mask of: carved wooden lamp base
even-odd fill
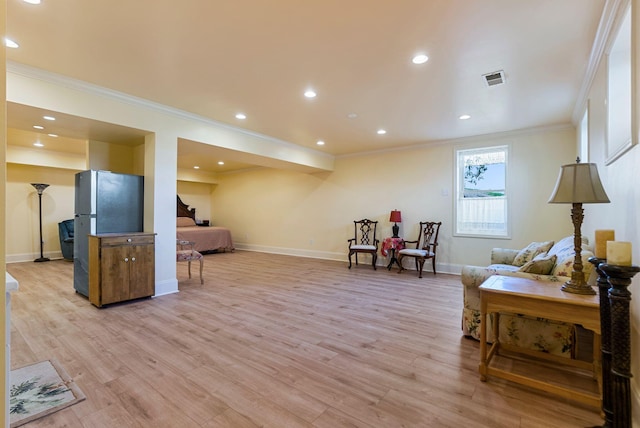
[[[581,203],[573,203],[572,207],[571,216],[574,227],[574,250],[575,256],[571,280],[564,283],[561,289],[566,292],[577,294],[590,295],[595,295],[596,293],[592,287],[588,285],[584,275],[581,253],[582,245],[581,226],[583,219],[583,209]]]

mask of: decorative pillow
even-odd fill
[[[177,217],[177,227],[181,227],[196,226],[195,222],[192,218],[188,217]]]
[[[557,255],[548,255],[545,253],[538,255],[532,260],[524,264],[519,270],[521,272],[531,273],[535,274],[546,275],[550,274],[554,267],[556,263],[557,259]]]
[[[513,266],[523,266],[528,262],[532,260],[539,254],[543,253],[547,253],[554,243],[554,241],[548,241],[544,242],[533,242],[523,249],[517,254],[513,261]]]

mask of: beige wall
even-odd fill
[[[142,174],[144,161],[144,144],[135,147],[92,141],[87,144],[89,154],[80,156],[43,149],[27,149],[12,145],[8,140],[7,152],[6,213],[6,257],[8,262],[27,261],[39,257],[40,246],[39,239],[38,194],[30,183],[40,182],[51,184],[42,194],[44,256],[55,259],[62,257],[59,242],[58,222],[74,218],[75,173],[88,169],[87,162],[91,163],[93,169],[101,169],[130,174]]]
[[[129,174],[141,174],[144,169],[144,158],[140,151],[144,149],[144,145],[132,146],[113,144],[106,142],[101,142],[92,140],[88,142],[87,159],[87,166],[83,169],[104,170],[116,173]]]
[[[72,170],[7,163],[6,194],[7,207],[6,212],[6,236],[7,260],[11,262],[32,260],[39,256],[40,249],[39,236],[39,219],[38,196],[36,191],[30,183],[46,183],[50,185],[42,194],[43,238],[44,242],[43,249],[45,257],[60,258],[61,254],[57,222],[67,219],[72,219],[74,215],[74,178],[76,171]]]
[[[597,163],[600,176],[611,203],[585,206],[585,218],[583,232],[592,236],[596,229],[615,229],[616,240],[632,242],[633,255],[632,260],[635,265],[640,265],[640,190],[637,186],[640,182],[640,148],[636,146],[610,165],[605,165],[606,97],[606,70],[603,62],[597,72],[589,94],[589,148],[590,162]],[[632,350],[631,371],[634,375],[632,379],[634,427],[640,425],[640,275],[636,275],[630,288],[632,294],[631,309]]]
[[[237,246],[244,248],[333,259],[346,261],[347,248],[346,241],[353,233],[353,219],[368,218],[379,221],[379,239],[391,235],[390,210],[402,210],[401,236],[412,237],[417,233],[417,223],[422,220],[442,221],[438,262],[443,271],[456,272],[465,264],[489,264],[489,251],[494,247],[520,248],[535,240],[559,239],[572,233],[568,206],[549,205],[547,201],[553,189],[560,166],[575,159],[575,131],[571,128],[478,138],[455,144],[446,144],[342,158],[336,160],[334,171],[330,173],[304,174],[281,170],[263,169],[218,176],[220,184],[213,192],[213,205],[216,209],[216,222],[230,228]],[[482,147],[499,144],[510,144],[509,184],[512,213],[512,239],[461,238],[452,236],[453,207],[454,149],[458,147]]]

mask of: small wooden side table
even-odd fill
[[[396,256],[396,250],[400,250],[404,248],[404,242],[403,238],[388,237],[383,240],[381,248],[381,254],[386,257],[390,251],[391,257],[389,264],[388,262],[387,269],[390,270],[395,262],[400,269],[401,267]]]
[[[481,334],[479,371],[481,380],[486,381],[489,376],[494,376],[547,392],[600,409],[602,401],[602,377],[600,367],[600,330],[599,299],[598,295],[581,295],[562,291],[560,283],[540,281],[517,277],[494,275],[485,281],[479,288],[481,296]],[[530,361],[541,360],[553,361],[555,367],[573,367],[591,370],[598,384],[598,394],[557,384],[490,366],[492,358],[499,353],[501,347],[518,353],[518,349],[499,344],[499,312],[528,315],[576,324],[580,324],[585,328],[594,332],[594,350],[593,363],[555,356],[540,352],[520,350],[521,355],[532,357]],[[494,341],[489,351],[487,345],[487,316],[490,312],[495,314],[493,327]]]

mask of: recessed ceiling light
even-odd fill
[[[195,169],[200,169],[200,167],[196,165],[197,166],[192,167]]]
[[[377,132],[378,135],[383,135],[387,133],[387,131],[383,129],[379,129]]]
[[[16,42],[8,38],[5,38],[5,46],[9,48],[18,48],[19,46]]]
[[[419,55],[415,55],[412,59],[412,62],[415,64],[423,64],[427,62],[429,58],[428,57],[427,55],[423,54],[417,54]]]
[[[24,2],[31,4],[40,4],[41,2],[41,0],[24,0]]]
[[[34,125],[33,128],[41,130],[45,128],[44,127],[39,125]]]
[[[471,116],[467,114],[464,114],[458,117],[460,118],[458,119],[463,120],[467,120],[471,118]]]
[[[225,164],[224,161],[218,161],[218,165],[224,165]]]
[[[346,116],[350,119],[354,119],[358,117],[359,116],[355,113],[350,113]]]
[[[48,136],[55,138],[59,137],[58,136],[57,134],[49,133]]]
[[[246,119],[247,116],[243,113],[237,113],[235,116],[236,119],[242,120]]]
[[[321,140],[318,140],[316,144],[321,146],[325,144],[325,142]]]
[[[33,144],[34,146],[39,147],[44,147],[44,144],[40,143],[41,142],[37,142]]]
[[[304,92],[304,96],[307,98],[314,98],[317,96],[316,92],[312,89],[308,89]]]
[[[45,120],[54,121],[56,120],[55,117],[51,116],[43,116],[43,117]]]

